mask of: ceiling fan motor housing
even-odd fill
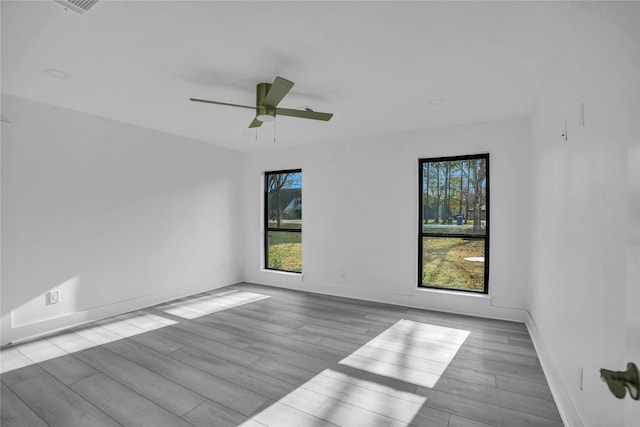
[[[270,88],[271,88],[272,84],[268,83],[257,83],[256,98],[256,118],[263,122],[270,122],[275,120],[275,116],[276,112],[275,108],[263,105],[265,99]]]

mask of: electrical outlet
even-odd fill
[[[60,301],[60,291],[58,290],[54,290],[49,292],[45,295],[47,296],[46,301],[46,305],[50,305],[59,303]]]

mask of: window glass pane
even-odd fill
[[[302,172],[285,172],[283,173],[273,173],[267,175],[267,228],[273,228],[302,229]]]
[[[422,233],[472,234],[477,235],[485,235],[487,226],[486,206],[487,202],[487,166],[486,158],[467,158],[454,160],[436,161],[425,161],[422,165]]]
[[[485,247],[485,239],[479,239],[436,237],[430,236],[422,238],[423,251],[422,249],[422,286],[428,286],[484,292]]]
[[[302,233],[298,232],[276,231],[269,231],[267,234],[267,268],[287,271],[302,272],[302,245],[301,243]]]

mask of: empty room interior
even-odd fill
[[[638,369],[640,354],[640,1],[469,2],[409,1],[1,1],[1,6],[1,401],[3,426],[398,426],[429,427],[544,426],[639,427]]]

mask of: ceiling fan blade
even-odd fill
[[[227,103],[215,101],[206,100],[202,99],[190,98],[190,101],[214,104],[227,106],[244,108],[251,109],[255,110],[257,108],[254,106],[249,106],[237,104]]]
[[[276,115],[295,117],[301,118],[318,120],[327,121],[331,119],[333,115],[332,113],[326,113],[318,112],[303,110],[290,109],[280,108],[276,108]]]
[[[269,90],[263,102],[263,105],[275,108],[278,104],[289,91],[295,83],[281,77],[277,76],[274,81]]]
[[[254,119],[249,126],[249,128],[256,128],[261,126],[263,122],[259,120],[256,118],[254,118]]]

